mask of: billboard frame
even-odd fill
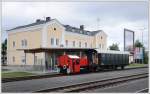
[[[125,50],[125,44],[126,46],[125,42],[126,44],[125,35],[125,31],[128,31],[133,33],[133,50],[134,52],[134,37],[135,37],[134,33],[135,35],[134,31],[124,28],[124,52]],[[130,53],[131,53],[131,52],[130,51]],[[133,53],[133,54],[134,54],[135,53]]]

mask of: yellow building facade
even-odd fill
[[[108,49],[107,48],[107,36],[105,32],[101,30],[93,31],[84,30],[84,26],[82,24],[79,28],[70,26],[71,25],[64,25],[60,23],[57,19],[52,19],[49,17],[47,17],[46,20],[35,20],[37,21],[28,25],[21,26],[8,30],[7,29],[8,35],[8,41],[7,46],[8,44],[7,57],[7,64],[9,65],[22,66],[22,65],[31,66],[38,65],[45,66],[45,61],[47,62],[46,66],[49,66],[48,69],[53,70],[55,69],[57,64],[57,59],[56,61],[57,54],[55,52],[51,53],[52,52],[43,53],[45,52],[37,53],[31,53],[25,54],[24,51],[18,50],[19,49],[26,49],[45,48],[98,48],[104,50]]]

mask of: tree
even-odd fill
[[[2,56],[1,55],[2,65],[5,65],[7,60],[7,39],[4,39],[6,40],[2,43],[1,48],[1,54]]]
[[[143,44],[138,40],[137,39],[134,45],[136,47],[143,47]]]
[[[119,48],[117,43],[114,43],[110,46],[109,47],[110,50],[115,50],[119,51]]]

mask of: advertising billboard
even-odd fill
[[[132,53],[134,52],[134,31],[128,29],[124,29],[124,51],[128,51]]]

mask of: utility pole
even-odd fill
[[[142,45],[144,46],[143,42],[143,32],[146,28],[145,27],[139,30],[142,32],[142,40],[141,38],[142,42]],[[144,57],[144,52],[142,51],[142,58],[143,56],[142,61],[142,63],[144,63],[144,59],[143,61]],[[143,51],[144,47],[143,46],[142,49]]]

